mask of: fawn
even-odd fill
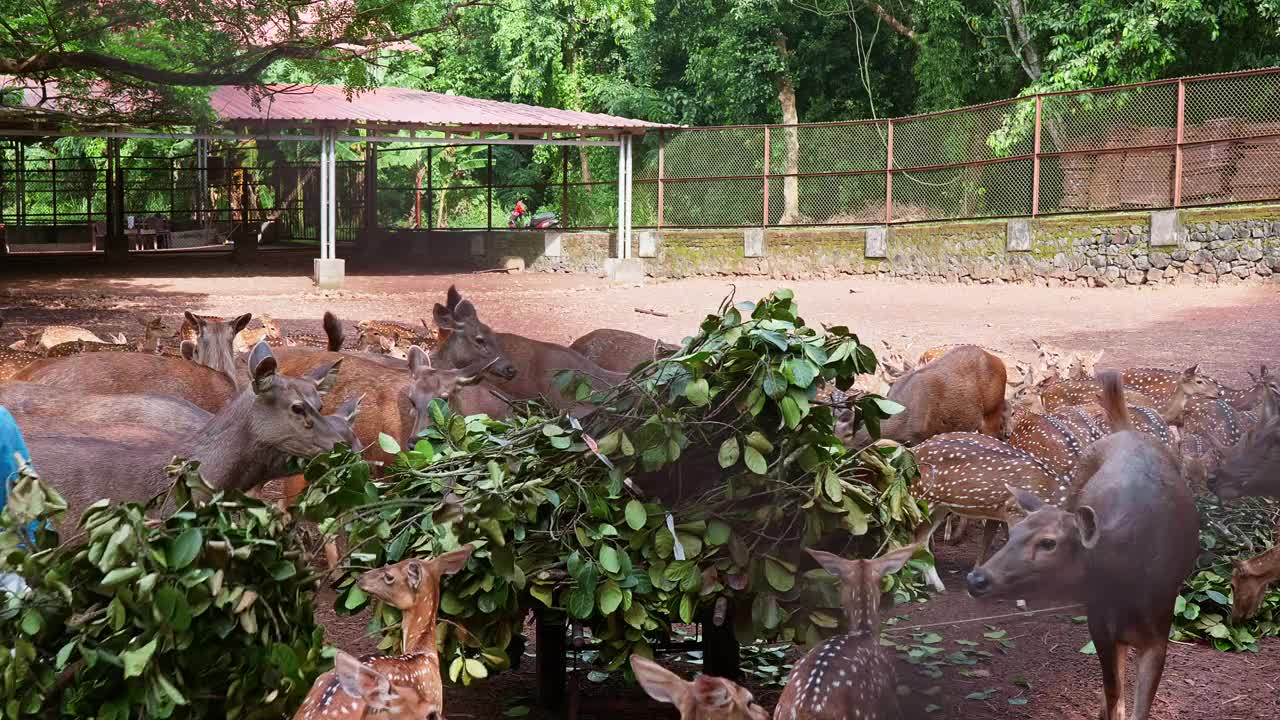
[[[726,679],[703,675],[690,682],[684,680],[655,662],[638,655],[631,655],[630,663],[637,680],[652,699],[674,705],[678,710],[682,720],[768,720],[768,715],[755,701],[750,692],[733,682]]]

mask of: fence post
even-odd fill
[[[763,164],[762,170],[763,190],[762,216],[761,227],[767,227],[769,220],[770,210],[769,206],[770,192],[771,146],[771,126],[765,126],[764,131]]]
[[[427,229],[432,230],[434,214],[433,170],[433,148],[428,145],[427,154]],[[419,228],[414,229],[420,229],[420,221]]]
[[[1182,196],[1183,164],[1183,151],[1185,116],[1185,79],[1178,79],[1177,95],[1174,176],[1172,205],[1175,209],[1181,206]]]
[[[491,231],[493,226],[493,162],[492,145],[488,145],[486,158],[487,166],[487,184],[486,188],[487,204],[487,221],[486,230]]]
[[[894,128],[893,121],[891,118],[887,120],[887,143],[886,166],[886,177],[885,194],[886,198],[885,207],[885,225],[891,224],[893,220],[893,194],[892,190],[893,176],[894,152]]]
[[[175,158],[171,157],[169,159],[170,190],[169,197],[169,226],[171,231],[176,218],[176,207],[177,171]]]
[[[55,234],[58,221],[57,184],[57,167],[56,157],[50,159],[51,185],[51,196],[52,200],[51,204],[52,212],[52,225],[55,229]]]
[[[656,225],[659,230],[662,228],[664,221],[664,189],[665,167],[665,132],[660,129],[659,134],[658,160],[657,183],[657,214]]]
[[[569,146],[561,146],[562,152],[562,188],[561,227],[565,229],[569,229],[568,173],[569,175]]]
[[[1043,95],[1036,95],[1035,104],[1034,136],[1033,143],[1033,173],[1032,184],[1031,217],[1038,216],[1039,208],[1040,175],[1041,169],[1041,140]]]

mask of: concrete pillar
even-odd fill
[[[755,227],[753,228],[747,228],[743,231],[744,243],[744,257],[753,258],[765,257],[765,232],[763,228]]]
[[[1186,240],[1186,230],[1181,219],[1181,214],[1178,209],[1152,211],[1150,219],[1150,245],[1154,247],[1163,246],[1178,246],[1184,244]]]
[[[543,239],[544,245],[543,256],[548,257],[561,257],[563,252],[562,233],[556,232],[543,233]]]
[[[641,258],[652,258],[657,257],[658,237],[658,232],[655,230],[642,230],[637,233],[638,245],[638,256]]]
[[[327,259],[315,258],[313,262],[313,280],[320,289],[338,289],[342,287],[345,279],[345,260],[334,258]]]
[[[866,231],[864,246],[864,256],[867,258],[887,258],[887,253],[888,245],[892,235],[892,228],[888,226],[869,227]]]
[[[1026,218],[1008,219],[1007,230],[1006,250],[1010,252],[1029,252],[1031,248],[1031,220]]]
[[[486,243],[487,233],[475,233],[470,236],[470,254],[474,257],[481,257],[486,255]]]

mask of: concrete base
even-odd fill
[[[610,280],[617,282],[626,282],[630,283],[643,282],[646,276],[644,262],[635,258],[621,259],[608,257],[605,261],[605,273]]]
[[[481,257],[486,255],[487,242],[485,234],[481,233],[477,233],[470,238],[470,254],[474,257]]]
[[[636,233],[638,244],[638,256],[641,258],[657,258],[658,232],[654,230],[643,230]]]
[[[1024,218],[1010,219],[1007,224],[1006,250],[1010,252],[1029,252],[1031,248],[1031,220]]]
[[[545,233],[543,237],[544,242],[543,255],[546,257],[561,257],[563,250],[563,246],[561,233],[557,232]]]
[[[1181,221],[1181,213],[1177,210],[1152,211],[1150,222],[1150,245],[1154,247],[1161,246],[1180,246],[1186,241],[1186,230]]]
[[[765,253],[765,232],[763,228],[748,228],[743,231],[744,243],[744,257],[751,258],[756,258],[763,257]]]
[[[345,259],[323,259],[315,258],[313,262],[313,280],[320,289],[339,289],[344,285],[345,277]]]
[[[888,245],[892,236],[892,228],[888,226],[879,226],[866,229],[864,248],[864,257],[869,258],[886,258]]]

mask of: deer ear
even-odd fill
[[[448,309],[452,310],[456,309],[462,300],[462,297],[455,285],[451,285],[447,292],[446,304]]]
[[[423,579],[423,572],[422,565],[419,561],[413,560],[406,565],[405,570],[406,576],[409,582],[410,586],[416,589],[420,587]]]
[[[428,355],[420,346],[412,345],[408,353],[408,365],[411,375],[416,376],[420,370],[431,370],[431,363]]]
[[[451,575],[460,571],[464,568],[474,549],[472,545],[468,544],[459,549],[445,554],[438,557],[434,561],[441,575]]]
[[[342,358],[340,357],[328,365],[319,367],[309,373],[308,378],[314,381],[316,385],[317,392],[322,395],[326,394],[336,386],[338,379],[338,375],[342,362]],[[265,345],[265,341],[259,344]]]
[[[807,552],[828,572],[837,578],[844,579],[848,573],[848,568],[851,562],[831,553],[819,550],[811,549],[807,549]]]
[[[1097,523],[1096,513],[1092,507],[1085,505],[1077,509],[1075,515],[1083,546],[1087,549],[1095,548],[1100,538],[1100,530]]]
[[[1037,350],[1042,349],[1042,342],[1036,338],[1032,338],[1031,341],[1033,345]]]
[[[1021,488],[1017,488],[1010,486],[1006,486],[1009,491],[1013,496],[1023,510],[1028,513],[1033,513],[1043,508],[1045,504],[1039,497]]]
[[[1275,421],[1280,415],[1280,394],[1269,387],[1264,392],[1261,414],[1259,425],[1268,425]]]
[[[1194,379],[1198,372],[1198,363],[1184,370],[1183,377],[1188,380]]]
[[[638,682],[649,696],[655,700],[681,707],[690,691],[690,683],[664,668],[655,662],[633,653],[630,660],[631,666]]]
[[[265,341],[260,341],[251,350],[248,363],[255,393],[262,394],[270,390],[273,386],[273,382],[277,369],[277,362]]]
[[[185,340],[181,342],[180,351],[183,358],[189,361],[195,362],[196,358],[197,347],[195,343],[189,340]]]
[[[362,663],[354,657],[339,650],[335,658],[335,671],[340,687],[350,696],[362,699],[373,709],[386,709],[386,702],[391,686],[388,678]]]
[[[246,313],[236,318],[233,326],[235,334],[244,330],[252,319],[252,313]]]
[[[715,709],[723,709],[729,706],[733,700],[734,692],[728,681],[720,678],[703,676],[696,679],[691,685],[691,690],[695,697],[694,706]]]
[[[465,323],[474,321],[477,316],[474,305],[468,300],[464,300],[455,307],[453,312],[455,319],[459,322]]]
[[[184,316],[189,323],[198,330],[203,328],[206,320],[188,310],[184,312]]]
[[[340,417],[344,418],[348,423],[353,423],[359,411],[361,403],[365,395],[358,396],[349,398],[340,405],[335,414]]]
[[[899,571],[909,561],[916,551],[917,547],[912,545],[888,553],[873,561],[878,576],[882,577]]]
[[[454,321],[453,314],[446,306],[436,303],[433,309],[433,319],[439,329],[446,330],[454,330],[456,326]]]

